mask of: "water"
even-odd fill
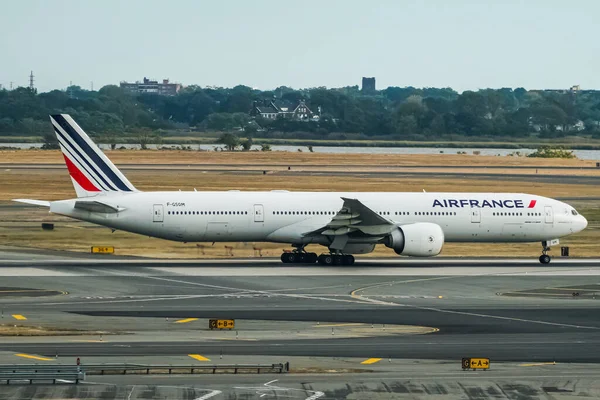
[[[523,155],[527,155],[535,151],[535,149],[504,149],[482,148],[470,148],[466,149],[456,148],[401,147],[377,147],[313,146],[313,151],[317,153],[356,154],[439,154],[458,154],[458,152],[465,152],[468,154],[473,154],[477,152],[481,155],[492,156],[506,156],[518,152]],[[600,150],[574,150],[573,152],[579,159],[586,160],[600,160]],[[272,151],[280,151],[297,152],[300,150],[304,152],[309,152],[308,147],[304,146],[290,145],[271,145]],[[0,143],[0,148],[5,147],[13,147],[21,149],[39,148],[43,147],[41,143]],[[217,144],[204,144],[202,145],[189,145],[194,150],[198,150],[213,151],[217,148],[223,148],[223,145]],[[130,144],[118,144],[117,148],[123,147],[127,149],[139,149],[140,145]],[[162,147],[169,148],[176,148],[178,145],[162,145]],[[101,149],[109,149],[110,145],[100,144]],[[148,149],[156,149],[157,145],[149,144]],[[260,150],[260,146],[254,145],[251,150]]]

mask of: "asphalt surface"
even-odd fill
[[[51,356],[58,352],[62,355],[101,356],[145,355],[162,356],[193,353],[214,354],[217,348],[230,354],[256,355],[351,357],[391,357],[395,359],[459,359],[465,355],[482,354],[500,361],[600,362],[600,354],[595,351],[600,343],[600,318],[595,300],[590,297],[562,298],[502,296],[506,292],[528,291],[550,287],[591,285],[600,282],[600,268],[596,260],[556,263],[548,268],[532,262],[475,261],[471,262],[433,261],[411,265],[371,261],[350,268],[281,267],[271,262],[204,263],[174,262],[145,263],[139,260],[105,261],[64,259],[56,261],[32,261],[26,266],[5,261],[0,266],[3,287],[58,290],[69,294],[49,297],[0,297],[5,313],[24,315],[32,322],[37,321],[64,327],[76,323],[91,329],[106,328],[102,322],[104,317],[126,330],[132,328],[127,321],[135,321],[133,330],[147,331],[142,341],[134,335],[118,337],[119,347],[104,343],[62,343],[34,338],[24,341],[9,339],[0,343],[0,351],[21,352]],[[413,325],[437,328],[440,332],[423,335],[411,335],[306,339],[282,335],[281,339],[219,342],[166,337],[156,326],[156,321],[191,318],[206,319],[214,317],[242,321],[267,321],[353,323],[384,325]]]
[[[535,260],[477,259],[391,259],[359,260],[353,267],[283,266],[275,260],[151,260],[122,257],[94,257],[40,250],[26,252],[0,247],[0,325],[39,326],[83,330],[79,336],[3,337],[0,341],[0,363],[71,363],[79,356],[87,363],[127,362],[149,364],[200,364],[189,355],[200,355],[213,363],[254,363],[291,362],[293,374],[227,375],[90,376],[81,385],[13,384],[0,386],[1,399],[157,399],[161,398],[200,399],[447,399],[560,399],[569,395],[584,399],[600,397],[599,369],[600,321],[595,294],[600,286],[600,259],[556,260],[544,267]],[[493,362],[491,371],[461,371],[461,357],[489,357]],[[209,331],[207,318],[235,318],[236,331]],[[576,289],[589,295],[548,297],[547,292],[566,293]],[[411,333],[411,327],[420,327],[429,333]],[[375,360],[371,365],[360,364],[366,360]]]

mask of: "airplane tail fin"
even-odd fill
[[[122,193],[136,192],[137,190],[81,128],[68,114],[58,114],[49,116],[56,134],[71,178],[78,197],[90,197],[105,193],[124,192]]]

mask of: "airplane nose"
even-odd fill
[[[588,226],[588,222],[586,218],[582,216],[581,215],[582,221],[582,230],[586,228]]]

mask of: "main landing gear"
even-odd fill
[[[542,244],[542,254],[539,258],[540,263],[545,264],[546,264],[550,263],[551,259],[550,255],[547,254],[547,253],[550,249],[546,241],[543,241]]]
[[[355,261],[354,256],[346,254],[322,254],[318,256],[316,253],[310,253],[299,250],[289,252],[281,254],[281,262],[288,264],[313,264],[317,262],[322,265],[336,266],[345,265],[353,265]]]
[[[319,264],[324,265],[353,265],[355,261],[354,256],[346,254],[321,254],[318,258]]]
[[[310,253],[298,251],[299,252],[295,252],[283,253],[281,256],[281,260],[283,263],[296,264],[313,264],[317,262],[318,258],[317,253]]]

